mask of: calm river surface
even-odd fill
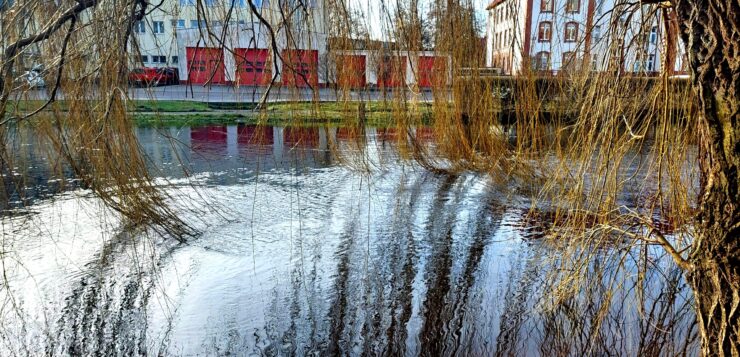
[[[352,168],[360,160],[352,155],[355,133],[329,128],[294,128],[240,126],[137,129],[143,149],[151,160],[152,171],[173,198],[174,207],[203,234],[184,243],[145,232],[122,232],[119,219],[86,191],[72,186],[60,194],[44,172],[45,158],[30,151],[25,155],[31,169],[25,208],[2,218],[2,284],[0,288],[0,355],[172,355],[176,356],[401,355],[451,356],[530,355],[695,355],[696,347],[690,294],[677,271],[663,259],[657,259],[638,289],[629,270],[618,273],[621,282],[615,287],[607,268],[615,262],[608,255],[595,263],[592,288],[557,306],[552,306],[543,285],[549,260],[538,223],[527,218],[527,201],[501,193],[488,177],[472,173],[455,176],[434,174],[394,156],[391,144],[397,134],[391,130],[367,129],[363,160],[371,169],[368,173]],[[338,157],[328,148],[336,142],[349,154]]]

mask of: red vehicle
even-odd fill
[[[179,83],[178,69],[169,67],[163,68],[157,68],[145,67],[143,68],[134,68],[129,74],[129,82],[134,85],[157,86],[161,84],[174,84]]]

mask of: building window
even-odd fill
[[[633,72],[637,73],[643,71],[642,61],[638,59],[638,60],[635,61],[633,65]]]
[[[179,0],[180,7],[181,6],[193,6],[196,4],[196,0]]]
[[[150,62],[157,64],[165,64],[167,63],[167,59],[166,56],[157,55],[153,55],[155,56],[152,56],[152,61]]]
[[[171,63],[174,64],[178,64],[179,62],[179,57],[177,56],[171,56]]]
[[[651,28],[650,35],[650,43],[652,44],[656,44],[657,42],[657,28],[658,27],[654,26]]]
[[[204,1],[206,6],[212,7],[216,5],[216,1],[214,0],[206,0]]]
[[[551,22],[547,21],[543,21],[545,22],[540,22],[538,32],[538,41],[541,42],[550,42],[552,33],[552,26]]]
[[[554,2],[554,0],[541,0],[540,12],[553,12]]]
[[[564,42],[576,42],[578,38],[578,23],[574,22],[568,22],[565,26],[565,33]]]
[[[193,28],[198,28],[205,29],[207,28],[207,24],[206,20],[199,20],[201,21],[195,20],[191,20],[190,23],[190,27]]]
[[[164,29],[164,22],[162,21],[153,21],[152,23],[153,33],[156,34],[163,34],[165,30]]]
[[[563,52],[562,64],[561,69],[566,69],[571,68],[575,66],[575,56],[574,52],[567,51],[569,52]]]
[[[134,24],[134,32],[137,33],[146,33],[146,25],[144,21],[136,21]]]
[[[580,0],[566,0],[566,12],[572,13],[576,13],[579,12],[580,6]]]
[[[142,56],[141,57],[141,62],[144,63],[148,63],[149,61],[149,60],[148,56],[144,55]]]
[[[181,19],[176,19],[178,20],[171,20],[171,26],[176,29],[181,29],[185,28],[185,20]]]
[[[649,72],[653,72],[655,69],[655,55],[651,54],[648,58],[647,69]]]
[[[533,66],[535,70],[542,71],[549,70],[550,64],[550,53],[548,52],[542,51],[544,52],[540,52],[535,55],[534,60]]]

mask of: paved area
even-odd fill
[[[205,102],[236,103],[254,103],[259,102],[267,87],[238,87],[223,85],[217,85],[206,87],[199,85],[172,85],[147,88],[143,87],[132,87],[127,90],[131,100],[179,100]],[[295,101],[315,101],[330,102],[339,100],[364,101],[377,101],[398,99],[399,96],[405,95],[407,100],[416,100],[420,102],[431,102],[433,98],[432,92],[428,90],[413,92],[407,88],[398,88],[386,90],[353,90],[347,92],[330,88],[320,88],[315,92],[309,89],[302,89],[277,86],[271,89],[268,102]],[[43,100],[48,98],[47,88],[40,88],[17,93],[17,97],[12,99]],[[64,93],[59,92],[56,97],[61,100],[65,98]],[[88,93],[86,97],[94,97],[93,93]]]
[[[165,100],[186,100],[204,102],[224,102],[228,103],[235,102],[258,102],[266,91],[266,87],[245,87],[223,86],[212,86],[206,87],[199,85],[174,85],[149,88],[129,88],[129,95],[131,99],[142,100],[150,99]],[[393,91],[367,90],[361,90],[346,92],[339,91],[331,88],[320,88],[316,93],[309,89],[302,89],[283,87],[273,87],[270,92],[269,102],[292,101],[298,100],[303,101],[335,101],[339,99],[374,101],[386,99],[392,99],[401,94],[400,89]],[[432,91],[425,90],[418,93],[405,93],[409,100],[416,97],[417,101],[432,101]]]

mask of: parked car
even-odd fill
[[[158,71],[164,80],[165,85],[166,84],[179,84],[180,79],[179,76],[179,71],[177,68],[171,67],[165,67],[163,68],[158,68]]]
[[[129,74],[129,82],[134,85],[147,86],[157,86],[161,84],[165,85],[179,83],[179,78],[178,69],[169,67],[161,68],[142,67],[144,68],[134,68]]]

